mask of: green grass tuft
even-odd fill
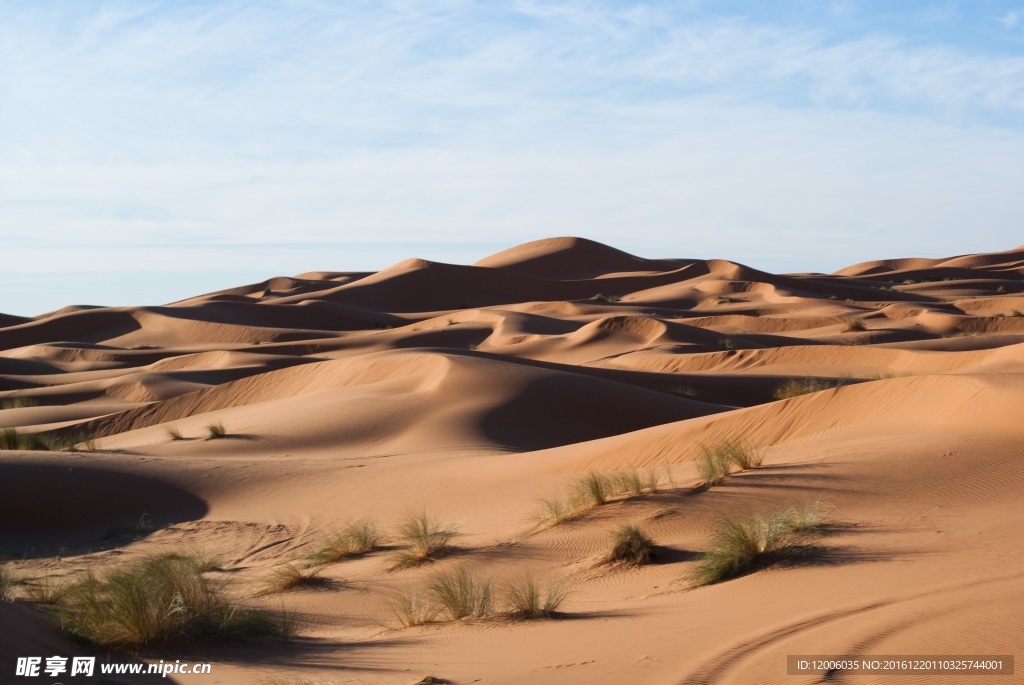
[[[390,611],[397,620],[400,627],[407,628],[433,621],[439,612],[434,603],[426,598],[423,592],[407,584],[403,588],[391,590],[388,594],[387,604]]]
[[[449,540],[456,535],[456,531],[431,518],[425,513],[408,515],[398,527],[398,542],[405,548],[392,556],[391,569],[404,568],[432,562],[450,552]]]
[[[361,520],[348,525],[339,533],[332,534],[315,550],[310,555],[310,560],[319,564],[325,564],[359,556],[373,551],[381,545],[381,535],[373,522],[368,520]]]
[[[440,612],[445,612],[452,621],[467,618],[482,618],[491,615],[491,584],[489,580],[478,581],[464,567],[436,574],[428,581],[428,591]]]
[[[717,525],[712,535],[709,548],[698,565],[691,578],[694,586],[713,584],[747,574],[766,567],[800,551],[808,541],[820,533],[821,525],[821,504],[799,509],[786,509],[766,515],[754,515],[722,519]]]
[[[527,575],[520,578],[508,581],[504,585],[502,591],[502,600],[504,613],[511,618],[527,620],[552,617],[557,614],[558,608],[564,601],[568,593],[568,585],[564,582],[549,583],[543,586],[531,576]]]
[[[225,599],[220,587],[207,580],[195,560],[186,555],[164,554],[148,557],[99,577],[92,575],[70,586],[53,608],[60,625],[66,632],[95,645],[106,648],[139,647],[182,639],[288,637],[294,628],[285,616],[239,606]]]
[[[207,440],[221,439],[227,436],[227,431],[222,421],[207,425]]]

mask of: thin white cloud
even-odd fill
[[[1015,28],[1019,24],[1021,17],[1021,11],[1009,11],[998,20],[1005,27],[1009,29]]]
[[[937,43],[928,45],[891,34],[838,35],[832,30],[691,13],[677,3],[626,7],[590,2],[433,2],[341,3],[294,0],[279,4],[30,3],[0,12],[0,247],[28,276],[42,249],[64,268],[96,273],[146,261],[147,246],[159,246],[159,269],[212,269],[224,252],[197,253],[198,248],[232,243],[396,246],[373,254],[404,257],[403,244],[487,242],[506,245],[552,234],[582,233],[623,247],[657,245],[663,254],[744,257],[767,268],[834,268],[857,258],[912,251],[923,240],[932,253],[965,251],[967,238],[990,250],[1013,240],[1024,205],[1018,187],[1024,156],[1024,59]],[[88,245],[89,260],[61,250],[61,244]],[[300,269],[350,268],[343,253],[334,264],[312,263]],[[800,249],[818,263],[793,264],[788,253]],[[21,311],[0,292],[0,311]]]

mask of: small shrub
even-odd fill
[[[716,304],[725,304],[733,302],[732,298],[728,296],[718,296],[713,299]]]
[[[823,379],[809,377],[807,378],[791,378],[782,383],[776,390],[774,394],[774,399],[779,400],[783,400],[802,395],[830,389],[834,387],[832,383]]]
[[[744,517],[727,518],[720,521],[712,535],[708,551],[703,556],[692,576],[692,581],[695,586],[717,583],[764,568],[800,551],[806,541],[814,537],[820,528],[820,521],[816,512],[808,509],[798,512],[792,508],[767,515],[751,515]]]
[[[718,343],[721,348],[725,350],[736,350],[736,343],[730,338],[726,337],[719,340]]]
[[[471,617],[481,618],[491,614],[491,581],[477,581],[464,567],[450,571],[437,574],[428,582],[428,589],[437,607],[442,611],[446,612],[451,620],[458,620]]]
[[[550,583],[543,587],[532,577],[527,575],[515,580],[507,581],[503,587],[502,598],[504,611],[509,617],[527,620],[551,617],[556,615],[558,608],[564,601],[568,593],[566,582],[558,582]]]
[[[200,638],[286,637],[292,632],[292,624],[283,616],[238,606],[226,600],[220,589],[207,580],[194,560],[180,555],[160,555],[145,558],[123,568],[116,569],[99,578],[91,574],[85,579],[70,586],[53,609],[62,628],[71,634],[101,647],[137,647],[174,640]]]
[[[1006,286],[1000,285],[996,290],[996,294],[1005,294],[1007,291],[1005,287]]]
[[[165,433],[170,440],[173,441],[183,440],[184,438],[182,434],[179,429],[175,426],[170,426],[165,429]]]
[[[1016,317],[1024,317],[1024,312],[1022,312],[1016,309],[1012,310],[1011,316]]]
[[[613,532],[611,549],[605,559],[606,563],[621,563],[634,566],[644,565],[650,562],[655,546],[652,540],[644,534],[640,528],[633,524],[624,524]]]
[[[220,439],[226,437],[227,433],[225,426],[222,422],[207,425],[207,440]]]
[[[863,331],[866,330],[866,325],[864,319],[860,318],[850,318],[843,321],[843,332]]]
[[[365,554],[374,550],[380,545],[381,537],[374,523],[368,520],[361,520],[348,525],[339,533],[329,536],[320,547],[310,555],[310,559],[316,563],[323,564],[330,563]]]
[[[271,572],[264,582],[258,594],[264,595],[285,592],[305,587],[309,587],[323,584],[323,580],[319,575],[322,569],[320,567],[302,568],[290,563],[278,567]]]
[[[426,513],[408,516],[400,525],[398,531],[398,541],[406,548],[392,556],[392,569],[414,566],[434,561],[450,551],[449,541],[457,533],[429,517]]]
[[[702,396],[700,390],[692,386],[684,385],[678,385],[670,388],[669,392],[675,395],[691,399],[698,399]]]
[[[620,297],[616,295],[606,295],[599,293],[590,298],[592,302],[593,301],[609,303],[616,303],[620,301]]]

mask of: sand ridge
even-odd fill
[[[1019,533],[1024,487],[1024,250],[943,258],[882,259],[823,274],[772,274],[724,259],[642,258],[584,238],[560,237],[515,246],[467,266],[409,259],[375,273],[319,271],[265,280],[160,306],[110,307],[73,306],[32,318],[0,315],[0,428],[66,442],[64,451],[0,450],[0,543],[19,584],[14,604],[0,602],[0,626],[18,639],[0,641],[0,669],[27,653],[95,654],[60,634],[28,592],[42,580],[67,583],[153,553],[198,549],[219,560],[209,574],[246,606],[286,610],[297,619],[298,635],[292,642],[176,644],[144,657],[212,661],[213,675],[180,677],[182,683],[413,683],[430,674],[457,683],[826,683],[785,673],[786,654],[1014,654],[1024,645],[1024,577]],[[398,627],[388,598],[459,567],[493,580],[495,591],[527,574],[570,590],[556,617],[526,622],[496,616]],[[806,555],[723,583],[693,589],[690,579],[720,518],[814,503],[828,514],[827,532]],[[318,583],[288,592],[260,594],[269,574],[287,563],[304,566],[327,537],[360,518],[372,518],[384,532],[383,550],[321,566]],[[605,503],[557,525],[537,524],[541,500],[561,497],[581,478],[634,471],[658,485],[633,495],[617,490]],[[389,569],[402,517],[424,510],[455,530],[452,553],[419,567]],[[736,439],[763,450],[764,463],[702,488],[697,464],[706,450]],[[635,568],[603,564],[611,531],[627,521],[639,525],[657,544],[654,563]],[[839,676],[826,682],[895,683],[898,676]],[[914,682],[946,683],[950,676],[920,675]],[[227,435],[205,439],[218,423]]]

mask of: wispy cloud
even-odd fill
[[[1009,53],[882,29],[846,30],[864,11],[856,2],[816,23],[767,20],[750,10],[716,15],[706,3],[517,2],[401,1],[378,3],[290,0],[282,3],[50,2],[0,5],[0,245],[7,253],[87,243],[118,258],[89,260],[96,272],[146,260],[147,244],[165,269],[213,264],[196,250],[235,242],[335,244],[354,250],[373,242],[375,259],[408,257],[408,244],[512,243],[553,234],[581,233],[625,247],[659,246],[658,251],[768,260],[767,267],[834,268],[858,254],[912,250],[927,234],[929,250],[959,251],[965,225],[981,250],[1011,239],[1024,205],[1015,186],[1024,156],[1024,59]],[[794,264],[778,236],[788,236],[819,263]],[[329,263],[304,268],[349,268],[355,254],[340,251]],[[128,256],[116,249],[127,242],[141,247]],[[17,309],[0,296],[0,311]]]

